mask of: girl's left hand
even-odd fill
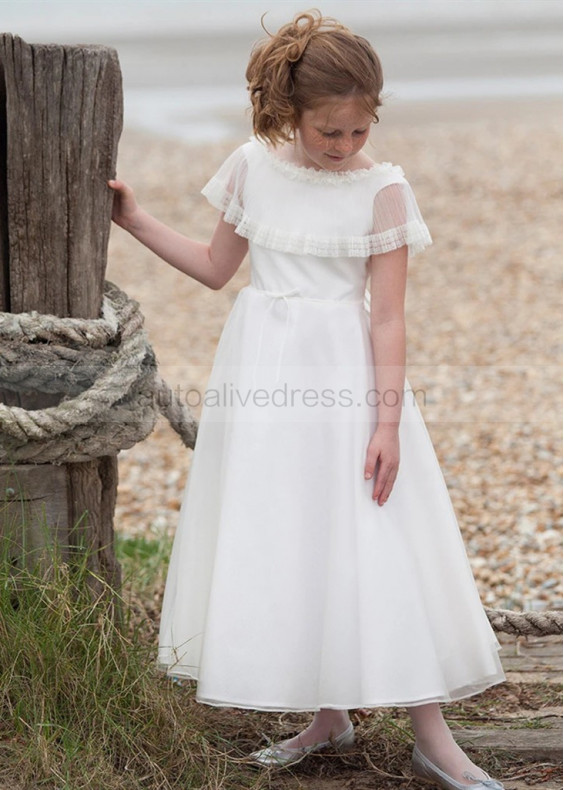
[[[365,480],[371,479],[374,475],[378,464],[372,497],[379,505],[383,505],[387,500],[394,484],[399,469],[400,451],[398,429],[394,426],[379,426],[373,435],[368,446],[365,467]]]

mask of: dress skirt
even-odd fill
[[[468,697],[506,679],[499,657],[500,646],[484,611],[442,472],[415,396],[406,378],[399,434],[401,463],[392,492],[383,507],[372,499],[373,481],[363,479],[367,445],[377,425],[377,408],[368,312],[359,300],[306,299],[297,294],[274,294],[250,285],[240,291],[222,333],[205,396],[198,435],[170,561],[162,610],[158,663],[170,675],[197,680],[196,699],[205,704],[277,711],[307,711],[446,702]]]

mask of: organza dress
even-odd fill
[[[373,480],[363,479],[367,446],[377,424],[378,383],[372,353],[369,307],[366,297],[369,256],[407,244],[411,257],[432,242],[403,169],[386,162],[358,171],[328,172],[288,164],[254,138],[233,152],[201,191],[249,243],[251,282],[238,293],[221,335],[204,400],[198,436],[175,537],[162,607],[158,663],[170,675],[197,680],[196,699],[205,704],[278,711],[306,711],[446,702],[470,696],[506,679],[498,654],[500,646],[484,612],[442,472],[415,397],[406,378],[400,428],[400,467],[392,492],[383,507],[372,500]]]

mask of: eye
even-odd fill
[[[338,129],[331,132],[328,132],[320,130],[322,135],[327,138],[335,138],[340,137],[341,133]],[[360,130],[355,130],[352,135],[359,136],[363,136],[369,130],[365,129]]]

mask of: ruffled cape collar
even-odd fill
[[[276,169],[292,179],[314,183],[334,184],[355,182],[366,178],[376,173],[388,172],[399,167],[394,165],[390,162],[374,163],[371,167],[352,170],[338,171],[332,171],[303,166],[282,159],[272,150],[255,137],[249,138],[253,144],[272,165]]]

